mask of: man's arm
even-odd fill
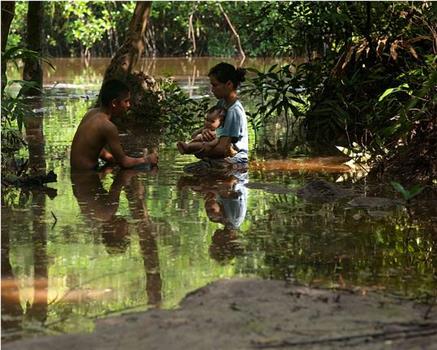
[[[124,152],[121,145],[118,133],[116,126],[111,123],[108,123],[103,130],[107,145],[108,145],[112,152],[112,156],[119,165],[124,168],[130,168],[137,165],[148,163],[152,163],[150,156],[147,158],[141,157],[143,158],[136,158],[127,156]]]
[[[220,137],[216,146],[210,149],[208,149],[196,155],[200,157],[219,158],[223,158],[227,157],[227,151],[231,146],[232,142],[231,141],[231,137],[223,136],[221,137]]]
[[[113,156],[109,151],[104,148],[103,148],[100,153],[99,156],[101,159],[108,163],[114,163],[115,161],[114,157]]]

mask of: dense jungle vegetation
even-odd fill
[[[217,56],[290,57],[290,64],[270,67],[265,71],[250,70],[250,78],[241,90],[242,96],[250,96],[254,104],[248,107],[249,120],[257,137],[256,150],[282,156],[323,149],[332,152],[337,148],[359,162],[373,163],[375,175],[387,174],[389,178],[401,178],[407,182],[435,183],[437,170],[436,153],[437,19],[436,3],[430,2],[153,2],[144,33],[144,55],[149,56]],[[41,57],[113,56],[128,38],[127,28],[136,7],[136,2],[92,1],[68,1],[64,2],[44,2],[41,23],[43,39],[39,50],[24,50],[30,47],[27,41],[29,15],[26,20],[29,2],[16,2],[15,12],[6,46],[2,48],[3,61],[30,57],[38,51]],[[178,134],[184,125],[191,126],[195,114],[202,113],[207,104],[191,100],[174,84],[166,83],[153,91],[161,96],[152,100],[156,103],[155,118],[164,118],[164,124],[176,126]],[[13,96],[2,94],[2,127],[6,131],[12,119],[22,120],[27,112],[20,94]],[[12,133],[2,133],[2,152],[15,152],[21,143]],[[274,145],[269,141],[269,134],[274,125],[282,135]],[[303,58],[304,64],[296,65],[294,58]]]

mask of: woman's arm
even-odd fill
[[[218,145],[219,141],[218,137],[213,140],[208,142],[203,142],[203,151],[207,151],[208,152],[212,149]]]

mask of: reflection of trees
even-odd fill
[[[47,245],[47,226],[44,221],[45,213],[45,204],[46,198],[44,193],[33,191],[32,196],[33,220],[32,238],[34,245],[33,249],[34,265],[34,293],[33,304],[26,312],[26,316],[34,320],[38,320],[42,324],[44,324],[47,318],[48,300],[48,268]]]
[[[11,243],[10,230],[12,223],[8,222],[8,228],[2,231],[2,254],[1,258],[2,268],[2,319],[3,339],[12,340],[20,337],[23,329],[27,328],[23,321],[31,323],[36,322],[42,326],[45,322],[47,318],[48,304],[48,269],[47,246],[47,227],[44,221],[45,213],[45,193],[38,190],[32,190],[30,205],[32,216],[33,267],[33,287],[34,293],[32,305],[29,302],[25,311],[21,306],[20,299],[20,292],[14,275],[12,269],[9,252]],[[14,219],[14,215],[9,208],[3,207],[2,210],[4,218]]]
[[[2,232],[2,254],[1,258],[2,266],[2,328],[6,333],[5,337],[9,340],[19,337],[22,330],[25,326],[22,321],[37,322],[43,326],[47,318],[48,304],[48,268],[47,245],[47,229],[45,221],[46,192],[50,194],[56,193],[52,191],[46,191],[36,188],[31,190],[25,189],[19,191],[19,207],[29,207],[32,217],[32,221],[33,265],[34,296],[32,304],[28,304],[25,311],[20,305],[20,292],[12,269],[9,252],[10,252],[11,238],[10,234],[17,234],[18,232],[11,229],[14,225],[15,215],[6,205],[2,205],[2,225],[4,221],[5,228]],[[24,122],[29,153],[29,165],[31,172],[45,172],[46,168],[45,157],[43,127],[43,116],[31,116],[25,118]],[[38,98],[33,100],[32,107],[41,108],[42,100]],[[24,200],[30,195],[32,200]],[[8,336],[8,332],[12,332],[12,337]],[[3,196],[2,203],[6,204]],[[8,203],[14,206],[15,203]]]
[[[389,212],[387,217],[377,219],[371,216],[379,213],[367,212],[356,210],[344,210],[344,204],[304,204],[292,196],[281,196],[282,201],[272,202],[268,212],[261,217],[255,217],[251,225],[254,229],[248,239],[247,249],[251,251],[262,250],[264,253],[265,277],[284,279],[294,277],[306,282],[315,282],[358,285],[363,284],[367,285],[380,284],[400,289],[421,286],[431,291],[433,287],[432,282],[426,276],[433,276],[435,260],[435,243],[425,227],[418,229],[413,225],[413,221],[402,212]]]
[[[1,239],[1,272],[2,276],[1,297],[1,316],[2,340],[4,339],[13,340],[19,338],[19,334],[22,329],[22,322],[23,310],[20,303],[19,287],[13,273],[9,255],[10,249],[10,242],[9,231],[7,230],[2,230]],[[3,215],[8,215],[9,211],[3,207],[2,212]],[[10,331],[13,335],[11,336],[7,335]]]

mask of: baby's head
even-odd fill
[[[205,120],[205,128],[212,130],[214,130],[221,126],[224,120],[225,114],[225,109],[217,106],[214,106],[207,111],[207,114]]]

